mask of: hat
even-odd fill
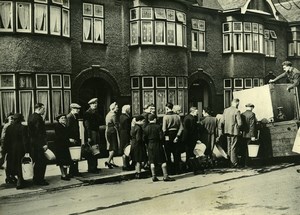
[[[71,103],[70,106],[70,108],[75,109],[80,109],[81,107],[79,104],[75,103]]]
[[[244,106],[246,107],[250,107],[254,108],[255,106],[251,103],[249,103]]]
[[[98,102],[98,98],[93,98],[87,103],[89,104],[93,104],[97,102]]]
[[[58,122],[59,120],[62,116],[66,116],[66,114],[60,113],[62,114],[58,114],[55,118]]]
[[[136,121],[140,121],[145,119],[146,118],[142,115],[137,116],[136,119],[135,117]]]

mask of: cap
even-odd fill
[[[70,108],[75,109],[80,109],[81,107],[79,104],[75,103],[71,103],[70,106]]]
[[[98,102],[98,98],[93,98],[87,103],[89,104],[93,104],[97,102]]]
[[[249,103],[244,106],[246,107],[250,107],[254,108],[255,106],[251,103]]]

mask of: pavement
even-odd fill
[[[98,167],[102,169],[98,174],[87,173],[87,161],[84,160],[79,162],[79,170],[82,174],[82,176],[73,178],[69,181],[61,180],[61,176],[59,167],[54,164],[48,164],[46,170],[45,179],[49,182],[49,186],[43,186],[33,185],[32,181],[28,179],[28,187],[18,190],[15,187],[15,185],[7,184],[5,182],[5,170],[1,169],[0,172],[0,199],[15,197],[23,197],[27,195],[41,194],[47,192],[52,192],[63,189],[68,189],[81,186],[85,186],[93,184],[113,183],[122,181],[126,180],[130,180],[135,178],[135,171],[122,171],[122,157],[114,157],[114,162],[120,167],[109,169],[103,165],[105,164],[106,158],[98,159]],[[221,174],[225,174],[231,172],[235,172],[236,177],[245,177],[252,176],[257,174],[261,174],[297,165],[298,164],[292,163],[281,163],[274,165],[266,166],[262,167],[238,169],[223,168],[206,170],[206,174],[209,174],[211,172]],[[195,175],[191,172],[173,176],[176,179],[181,179],[187,177],[192,177]],[[150,172],[142,170],[142,175],[150,177]]]

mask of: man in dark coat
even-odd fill
[[[101,117],[99,113],[97,108],[98,106],[98,99],[96,98],[92,98],[88,103],[90,107],[89,108],[84,114],[84,125],[87,137],[88,143],[91,145],[97,145],[97,143],[99,147],[100,141],[100,135],[99,131],[101,123]],[[92,155],[87,158],[88,166],[88,172],[93,173],[98,173],[101,169],[97,167],[98,165],[98,159],[93,155]]]
[[[252,112],[253,108],[254,110],[254,105],[250,103],[248,104],[246,104],[246,106],[247,110],[241,114],[242,120],[242,135],[243,139],[241,147],[241,166],[247,166],[249,162],[248,151],[248,144],[252,143],[250,142],[256,140],[256,135],[257,135],[256,131],[256,127],[257,121],[255,113]]]
[[[78,115],[80,111],[81,106],[75,103],[72,103],[70,106],[71,110],[69,114],[67,116],[66,125],[68,132],[69,141],[71,146],[79,146],[81,145],[80,134],[78,119]],[[69,174],[70,177],[77,176],[81,176],[81,173],[79,173],[78,165],[78,161],[72,161],[70,165]]]
[[[42,117],[45,112],[45,108],[43,104],[41,103],[37,103],[34,107],[34,113],[29,116],[28,121],[28,132],[30,143],[33,149],[33,160],[35,164],[34,165],[34,172],[33,181],[36,185],[40,185],[44,186],[49,184],[45,179],[44,180],[47,162],[44,152],[48,149],[46,138],[46,132],[45,123]]]
[[[194,149],[199,136],[198,133],[198,129],[196,116],[198,115],[198,111],[196,107],[191,107],[189,111],[191,112],[186,116],[185,117],[183,121],[183,125],[182,140],[185,147],[186,153],[186,162],[188,163],[190,158],[196,157],[195,156],[193,152]],[[191,169],[190,165],[188,168]]]

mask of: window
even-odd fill
[[[265,32],[263,27],[261,24],[248,22],[227,22],[223,24],[223,53],[234,52],[257,53],[264,53],[264,36]],[[276,36],[275,32],[271,32],[274,37]]]
[[[15,75],[13,74],[1,74],[0,77],[0,88],[3,89],[15,89]]]
[[[159,45],[178,46],[185,47],[187,46],[186,31],[186,17],[185,13],[169,9],[162,8],[142,7],[138,7],[130,9],[130,45]]]
[[[28,118],[31,113],[33,112],[34,108],[33,90],[20,90],[19,93],[19,112],[23,114],[25,120],[26,122]]]
[[[234,81],[234,88],[243,88],[243,79],[241,78],[235,78]]]
[[[29,3],[21,3],[17,2],[16,5],[16,28],[17,32],[31,32],[31,4]]]
[[[244,80],[244,84],[245,88],[252,88],[252,79],[250,78],[245,78]]]
[[[69,37],[70,35],[70,19],[69,10],[63,9],[62,12],[62,30],[63,36]]]
[[[51,80],[52,88],[62,88],[62,82],[61,75],[52,74],[51,76]]]
[[[71,91],[69,90],[65,90],[64,93],[64,103],[63,101],[64,107],[64,113],[67,113],[71,110],[69,110],[71,102]]]
[[[34,32],[37,33],[47,34],[48,32],[48,16],[47,5],[43,4],[34,4]]]
[[[62,91],[60,90],[52,90],[52,120],[55,121],[55,117],[59,114],[63,112],[63,108]]]
[[[103,5],[91,4],[87,3],[83,3],[83,42],[96,43],[104,44],[104,9]]]
[[[47,90],[37,90],[36,95],[36,102],[38,102],[44,104],[45,110],[45,114],[44,112],[43,118],[44,118],[46,122],[50,122],[50,102],[49,91]]]
[[[13,30],[13,19],[12,17],[13,13],[12,2],[0,1],[0,31],[5,32],[12,32]]]
[[[34,84],[33,86],[33,76],[30,74],[19,74],[19,88],[22,89],[29,89],[33,88]]]
[[[39,88],[49,88],[49,83],[48,74],[36,74],[36,87]]]
[[[224,79],[224,84],[223,82],[224,85],[225,90],[227,88],[231,89],[232,87],[232,80],[230,79]]]
[[[192,19],[192,29],[193,29],[191,33],[192,37],[192,51],[197,51],[204,52],[205,50],[205,22],[204,20]]]
[[[271,31],[267,29],[264,30],[265,46],[264,48],[265,54],[267,57],[275,57],[275,43],[274,36],[275,32],[271,33],[274,35],[272,37],[270,33]]]
[[[63,75],[63,82],[64,88],[69,89],[71,88],[71,84],[70,75]]]
[[[289,43],[288,46],[288,56],[294,56],[295,52],[294,43]]]
[[[155,104],[156,108],[157,115],[160,117],[165,114],[165,106],[166,102],[171,102],[174,104],[179,104],[182,108],[182,115],[187,113],[188,109],[187,96],[187,78],[183,77],[170,77],[158,76],[156,77],[150,76],[146,77],[131,77],[132,101],[132,113],[134,117],[139,114],[143,107],[143,106],[151,103]],[[141,86],[137,84],[139,79],[143,80]]]
[[[0,100],[1,122],[3,125],[4,121],[10,112],[15,113],[16,111],[16,95],[15,91],[11,90],[1,90],[0,93]]]

